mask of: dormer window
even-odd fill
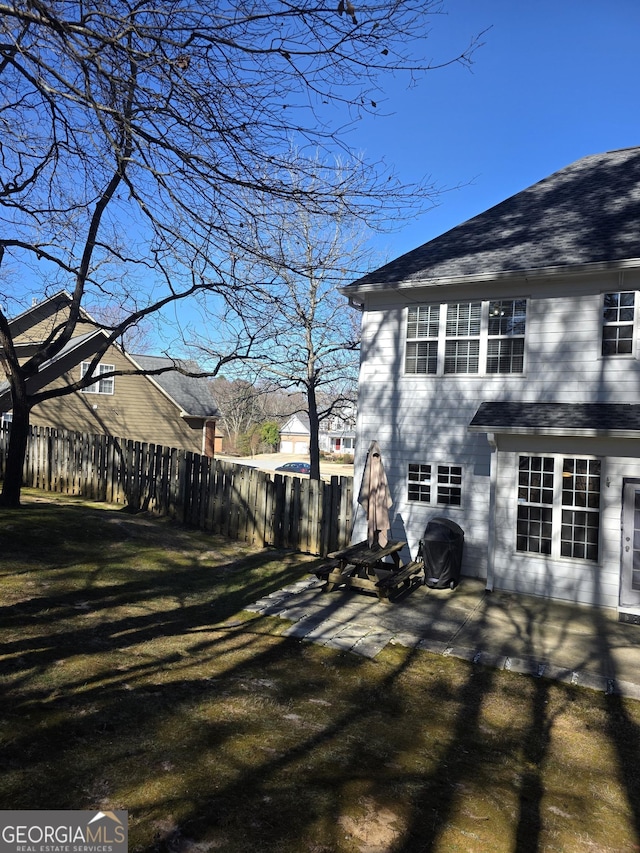
[[[602,338],[602,356],[621,355],[631,355],[633,351],[635,308],[635,291],[628,292],[608,293],[604,294]]]

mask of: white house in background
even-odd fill
[[[321,422],[319,433],[319,447],[322,452],[333,454],[355,454],[355,431],[356,415],[355,408],[344,409],[339,415],[333,415]]]
[[[623,621],[640,618],[640,147],[586,157],[347,286],[343,292],[363,310],[357,430],[356,484],[361,476],[369,441],[379,441],[393,499],[393,537],[406,539],[413,558],[427,521],[443,515],[458,523],[465,532],[463,574],[486,579],[487,587],[617,608]]]
[[[340,416],[333,416],[322,421],[319,428],[319,448],[321,452],[340,454],[353,454],[355,447],[355,410],[352,414],[347,412]],[[299,413],[292,416],[282,427],[280,431],[280,453],[307,455],[310,450],[310,432],[309,419],[307,413]]]
[[[280,430],[280,444],[279,451],[282,453],[304,455],[308,455],[310,451],[310,428],[308,415],[304,413],[298,413],[290,417]]]

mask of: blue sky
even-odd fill
[[[640,0],[536,0],[445,0],[445,15],[434,17],[428,53],[437,62],[460,53],[472,36],[490,27],[470,71],[458,66],[429,72],[416,88],[407,91],[406,82],[394,81],[384,107],[393,117],[364,119],[349,138],[353,144],[365,150],[370,160],[384,158],[407,183],[428,174],[437,186],[462,188],[441,195],[438,207],[403,225],[398,231],[374,241],[389,258],[405,253],[585,155],[640,144]]]

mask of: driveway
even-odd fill
[[[276,453],[269,454],[259,454],[252,457],[241,457],[225,456],[218,454],[217,458],[225,461],[252,466],[266,472],[272,472],[279,466],[292,461],[309,461],[309,455]],[[331,476],[353,476],[353,464],[348,465],[335,463],[321,459],[320,470],[322,479],[329,480]]]

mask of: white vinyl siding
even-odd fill
[[[462,575],[486,578],[489,563],[488,536],[493,523],[497,536],[493,557],[496,588],[566,600],[616,607],[620,567],[620,503],[623,477],[640,477],[640,442],[526,435],[510,437],[495,436],[500,448],[493,452],[486,435],[468,431],[469,425],[482,402],[503,401],[580,403],[591,402],[637,402],[640,383],[640,361],[630,357],[602,357],[603,293],[640,291],[640,271],[601,273],[563,278],[559,276],[519,282],[448,285],[432,289],[426,286],[415,291],[368,294],[363,319],[354,488],[359,487],[369,441],[379,441],[392,495],[393,536],[408,541],[407,552],[414,559],[427,523],[437,514],[452,517],[465,531]],[[561,528],[556,527],[558,557],[516,550],[518,456],[603,459],[598,561],[560,556]],[[486,321],[486,340],[481,329],[480,370],[479,374],[444,374],[444,343],[446,335],[446,304],[471,303],[481,288]],[[515,302],[508,338],[524,337],[520,332],[518,299],[526,306],[525,373],[483,374],[492,339],[501,339],[501,327],[489,323],[490,307]],[[405,373],[408,315],[414,308],[424,318],[423,307],[438,307],[438,373]],[[436,503],[437,463],[461,465],[463,476],[461,507],[441,507]],[[408,465],[431,463],[430,501],[409,500]],[[499,455],[496,483],[496,513],[491,517],[491,475]],[[356,514],[356,538],[367,536],[362,514]],[[583,511],[583,507],[564,507],[569,511]]]

